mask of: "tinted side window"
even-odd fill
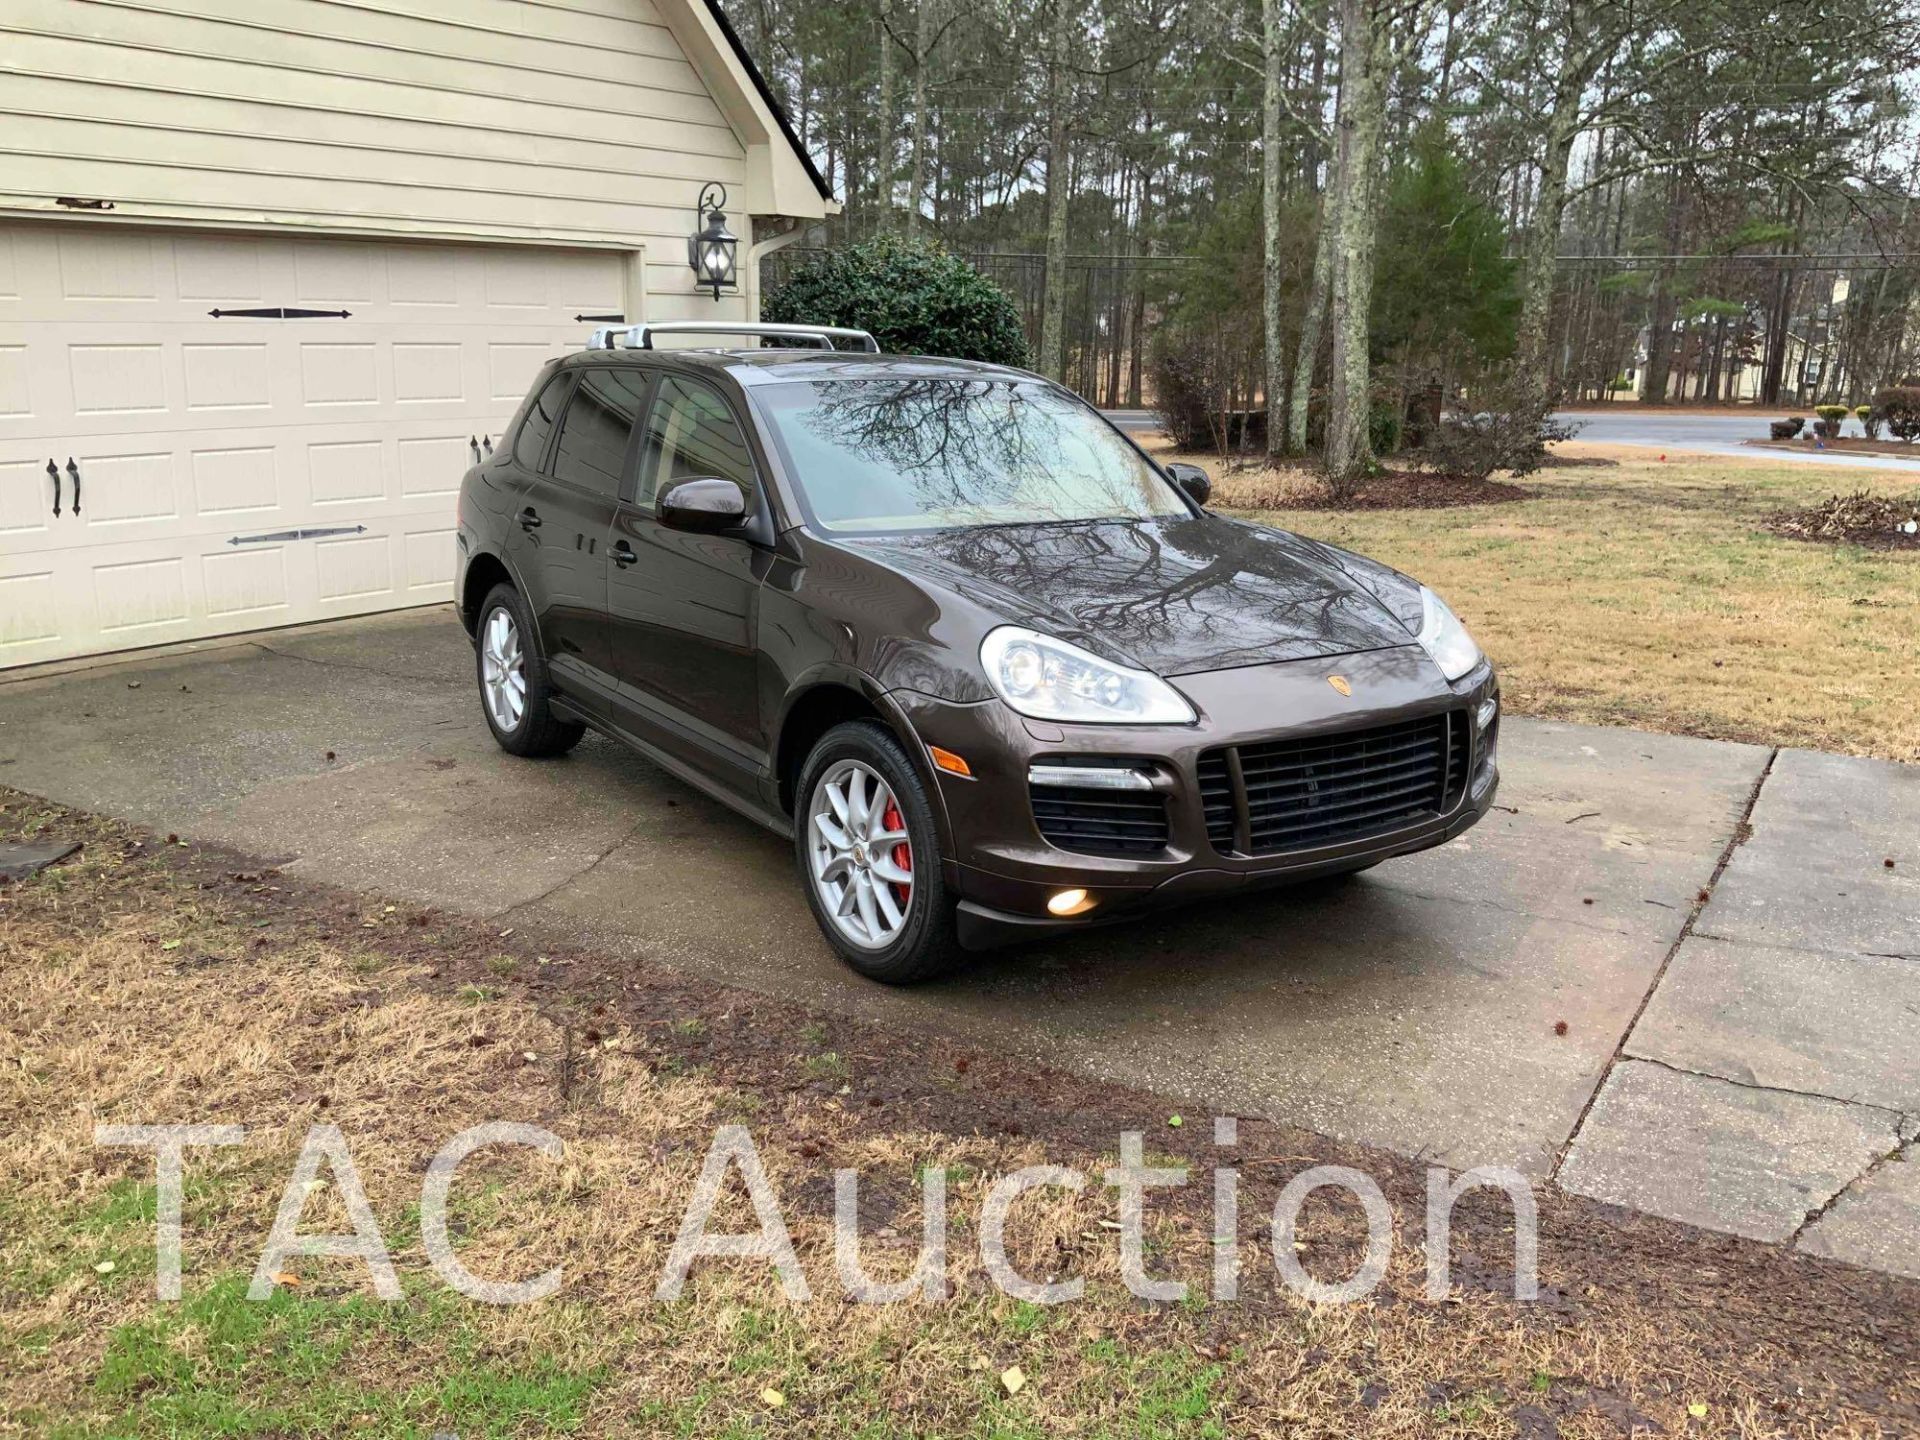
[[[553,466],[553,477],[611,499],[617,494],[629,442],[646,386],[647,374],[636,367],[583,370],[563,421]]]
[[[669,377],[663,379],[650,413],[641,460],[636,503],[651,508],[660,493],[682,479],[709,477],[728,479],[741,486],[751,510],[756,493],[747,442],[736,420],[718,393],[703,385]]]
[[[538,472],[542,465],[559,407],[564,398],[568,377],[563,374],[552,378],[532,401],[522,419],[515,441],[514,458],[523,467]]]

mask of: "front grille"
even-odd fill
[[[1471,718],[1464,709],[1364,731],[1258,743],[1203,753],[1198,774],[1208,835],[1216,850],[1261,856],[1310,849],[1397,830],[1444,813],[1457,804],[1467,784]]]
[[[1029,787],[1034,816],[1041,835],[1058,848],[1085,854],[1119,856],[1157,854],[1165,849],[1170,836],[1166,800],[1161,792],[1100,789],[1034,784]],[[1121,767],[1134,763],[1123,759],[1073,757],[1059,763]]]

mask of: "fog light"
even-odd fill
[[[1479,707],[1476,716],[1476,727],[1478,731],[1484,732],[1492,723],[1498,712],[1498,697],[1488,697]]]
[[[1052,914],[1063,917],[1076,916],[1094,908],[1095,903],[1083,888],[1075,888],[1058,891],[1049,899],[1047,907]]]

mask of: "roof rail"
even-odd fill
[[[758,337],[811,342],[819,348],[830,350],[838,349],[835,340],[857,342],[857,348],[868,353],[879,353],[880,348],[874,337],[864,330],[829,326],[741,322],[670,321],[628,326],[609,326],[594,330],[587,347],[591,349],[617,349],[623,343],[627,348],[654,349],[652,338],[657,335],[676,334],[714,334]]]

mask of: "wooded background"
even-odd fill
[[[815,242],[838,246],[886,232],[935,238],[1000,281],[1022,305],[1039,366],[1106,406],[1151,399],[1154,347],[1180,348],[1248,410],[1271,406],[1273,451],[1323,446],[1330,470],[1361,464],[1414,397],[1506,380],[1545,396],[1865,403],[1874,387],[1920,368],[1914,194],[1920,180],[1912,90],[1920,17],[1908,0],[1840,0],[1818,6],[1727,0],[954,0],[730,0],[728,12],[846,207]]]

